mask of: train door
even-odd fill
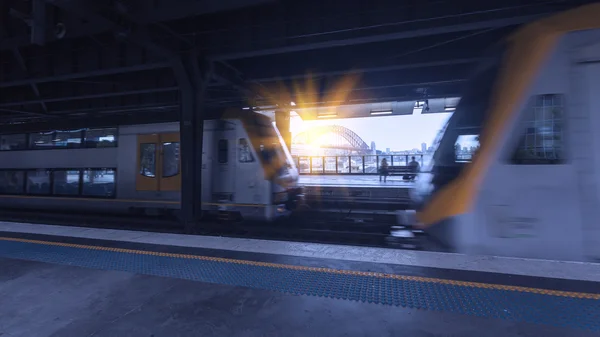
[[[260,164],[258,160],[254,155],[252,149],[251,144],[244,134],[239,134],[237,140],[236,148],[237,152],[237,158],[236,176],[238,177],[237,182],[237,192],[236,202],[244,204],[258,204],[263,196],[262,195],[264,191],[261,192],[260,185],[264,180],[264,178],[259,180],[258,177],[264,175],[263,170],[260,169]]]
[[[235,184],[236,178],[235,173],[235,144],[233,140],[229,135],[223,134],[216,142],[216,160],[213,161],[213,193],[219,194],[218,199],[223,200],[233,201],[235,192]]]
[[[581,95],[581,104],[577,106],[577,120],[573,121],[573,146],[573,163],[577,172],[579,196],[579,202],[581,210],[584,254],[589,258],[600,259],[600,222],[598,222],[599,213],[600,195],[600,156],[597,150],[600,146],[600,99],[598,95],[600,91],[600,43],[595,46],[597,62],[576,65],[577,69],[574,73],[574,86],[577,81],[581,82],[580,86],[575,88],[575,95]],[[590,45],[589,49],[594,48]]]
[[[206,149],[214,153],[212,164],[212,186],[213,202],[224,203],[230,203],[235,201],[235,188],[237,179],[235,170],[236,166],[236,125],[234,121],[221,120],[223,121],[217,121],[215,130],[212,136],[211,142],[213,149]]]
[[[180,142],[179,133],[164,133],[160,134],[150,134],[138,135],[137,160],[136,191],[155,191],[157,192],[176,191],[181,191]]]

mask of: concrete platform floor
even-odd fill
[[[98,270],[12,259],[0,258],[0,336],[5,337],[143,337],[212,336],[218,337],[239,336],[249,337],[268,336],[288,337],[325,336],[395,336],[411,337],[458,336],[464,337],[555,336],[598,336],[592,332],[460,315],[445,312],[425,311],[336,299],[289,295],[277,292],[112,271]]]
[[[300,175],[299,182],[300,185],[338,186],[361,187],[399,188],[408,188],[414,186],[414,182],[403,181],[401,176],[393,176],[387,177],[387,182],[379,181],[379,176],[373,175]]]

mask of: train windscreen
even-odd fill
[[[465,90],[453,114],[448,121],[437,144],[431,165],[431,170],[420,178],[416,188],[417,198],[417,207],[422,206],[429,196],[455,179],[470,162],[473,155],[479,147],[479,141],[482,131],[482,127],[487,119],[495,84],[501,71],[503,57],[507,48],[507,44],[503,43],[496,46],[479,65],[466,85]]]
[[[249,133],[254,147],[261,160],[271,173],[277,173],[286,168],[291,166],[292,161],[291,156],[287,157],[284,147],[282,146],[283,140],[273,122],[266,116],[258,114],[254,114],[253,117],[246,120]]]

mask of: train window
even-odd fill
[[[46,132],[44,133],[34,133],[29,135],[30,139],[29,142],[30,148],[36,149],[51,148],[53,147],[53,143],[52,141],[54,137],[53,132]]]
[[[77,148],[81,147],[82,137],[82,130],[70,130],[68,131],[56,131],[54,132],[53,146],[59,148]]]
[[[524,118],[522,122],[524,125],[524,132],[511,159],[512,164],[521,165],[542,165],[559,164],[564,162],[563,143],[564,139],[563,128],[563,124],[564,96],[560,94],[546,94],[532,97],[526,109]]]
[[[102,128],[100,129],[87,129],[85,135],[85,147],[91,148],[117,147],[117,128]]]
[[[0,137],[1,146],[0,150],[21,150],[26,148],[27,138],[26,134],[14,134],[12,135],[4,135]]]
[[[249,144],[247,140],[243,138],[240,138],[238,143],[239,153],[239,162],[245,163],[249,162],[253,162],[254,160]]]
[[[55,170],[53,173],[53,194],[58,195],[79,195],[80,179],[80,170]]]
[[[163,178],[172,177],[178,175],[180,170],[180,142],[166,142],[162,144],[163,148],[162,174]]]
[[[27,171],[27,177],[26,192],[29,194],[50,194],[50,171],[45,169],[41,169],[39,170]]]
[[[92,169],[88,170],[83,170],[83,184],[82,191],[84,196],[111,197],[115,195],[115,169]]]
[[[218,142],[218,161],[220,164],[224,164],[228,162],[228,141],[225,139],[220,139]]]
[[[479,135],[459,135],[455,144],[455,163],[466,163],[471,162],[472,158],[479,148]]]
[[[53,131],[36,133],[30,134],[30,148],[38,149],[51,148],[77,148],[81,146],[82,130],[67,130],[65,131]]]
[[[0,194],[24,194],[24,171],[9,170],[4,171],[0,171]]]
[[[140,145],[140,151],[139,155],[140,165],[140,175],[153,178],[156,177],[156,143],[144,143]]]

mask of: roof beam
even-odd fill
[[[0,88],[17,86],[28,85],[35,82],[36,84],[43,83],[65,81],[76,79],[110,75],[130,72],[134,72],[154,69],[167,68],[171,66],[168,62],[156,62],[158,63],[153,63],[131,66],[95,70],[84,72],[79,72],[67,74],[35,78],[28,78],[10,81],[0,82]]]
[[[444,34],[504,27],[526,23],[538,18],[542,15],[529,15],[470,23],[429,28],[392,33],[352,38],[310,43],[256,50],[220,54],[213,57],[216,60],[231,60],[278,54],[297,52],[354,45],[405,39]]]
[[[16,114],[21,114],[38,116],[43,117],[48,117],[47,115],[38,113],[36,112],[20,110],[8,109],[4,108],[0,108],[0,111],[5,112]]]
[[[142,12],[135,15],[140,20],[149,23],[176,20],[181,18],[213,13],[233,10],[275,2],[275,0],[229,0],[209,1],[187,0],[171,1],[173,0],[159,0],[153,2],[157,4],[155,8],[149,3],[141,8]]]
[[[271,92],[257,81],[244,78],[241,72],[225,62],[213,62],[215,69],[213,73],[214,78],[220,82],[227,84],[240,91],[250,99],[251,101],[257,99],[266,99],[274,103],[279,101],[279,99],[273,96]],[[257,85],[253,88],[249,83],[253,83]]]
[[[408,83],[397,83],[386,85],[356,87],[343,90],[330,90],[322,92],[309,93],[307,92],[297,92],[289,93],[289,97],[292,101],[299,102],[301,98],[304,102],[300,108],[316,105],[323,105],[332,106],[342,104],[353,104],[357,102],[369,102],[386,100],[390,101],[402,98],[407,99],[407,92],[413,92],[415,88],[426,87],[436,89],[433,94],[428,94],[428,98],[439,97],[459,96],[460,92],[460,85],[466,81],[466,79],[454,79],[452,80],[431,81]],[[233,97],[223,97],[214,99],[211,103],[224,104],[241,103],[240,99]],[[362,93],[380,92],[380,95],[375,95],[371,98],[357,98],[356,95]],[[387,91],[401,92],[401,96],[391,96],[385,93]],[[273,102],[259,100],[255,103],[258,105],[269,105]],[[346,93],[345,98],[341,100],[332,100],[332,98],[338,97],[340,93]],[[422,98],[422,94],[413,93],[410,99]],[[437,93],[440,88],[445,89],[441,95]],[[450,92],[447,88],[451,88]]]
[[[178,117],[177,113],[172,113],[168,110],[163,111],[144,111],[133,114],[116,115],[92,117],[88,116],[83,116],[75,118],[66,118],[63,116],[60,120],[46,121],[41,121],[32,123],[14,124],[6,124],[2,125],[3,132],[12,133],[37,132],[45,130],[59,129],[75,129],[87,127],[113,127],[117,125],[123,125],[145,123],[155,123],[176,121]]]
[[[140,2],[142,8],[135,8],[135,12],[142,10],[135,18],[141,20],[138,22],[147,23],[153,23],[163,21],[168,21],[177,19],[222,11],[233,10],[251,6],[264,4],[270,2],[274,2],[274,0],[229,0],[209,1],[187,0],[174,2],[169,0],[164,0],[152,1],[153,4],[159,3],[154,7],[146,0]],[[105,22],[103,23],[76,25],[70,25],[67,34],[64,38],[72,38],[102,33],[111,30],[112,23]],[[0,50],[4,50],[16,48],[31,44],[31,36],[18,36],[1,41],[0,46]],[[73,1],[67,0],[46,0],[46,2],[62,8],[78,6],[89,6],[90,3],[80,0]],[[58,39],[53,36],[46,36],[46,43]],[[0,21],[0,25],[6,23]],[[0,1],[3,5],[5,1]]]
[[[166,87],[164,88],[159,88],[138,90],[128,91],[121,91],[98,94],[83,95],[79,96],[74,96],[54,98],[50,98],[31,100],[26,101],[6,102],[0,103],[0,107],[20,106],[24,105],[68,101],[87,99],[103,98],[108,97],[125,96],[130,95],[145,94],[165,92],[175,91],[179,90],[179,87]]]
[[[83,17],[102,23],[111,23],[116,31],[123,34],[128,40],[144,47],[162,57],[173,62],[179,57],[176,52],[155,43],[149,35],[145,27],[138,22],[139,18],[130,18],[125,14],[121,13],[117,10],[110,8],[104,12],[105,16],[91,11],[80,3],[74,5],[72,0],[49,0],[58,6],[71,11]],[[237,76],[231,76],[232,70],[236,72],[238,71],[227,66],[223,61],[219,70],[214,70],[214,77],[220,80],[225,81],[247,94],[252,93],[252,89],[245,86],[244,81]],[[214,64],[213,60],[204,60],[212,64],[213,68],[218,65]],[[165,30],[165,25],[161,27]],[[189,45],[189,41],[184,42]]]
[[[466,58],[462,59],[440,61],[417,63],[387,66],[373,67],[368,67],[344,70],[318,72],[307,74],[286,75],[273,77],[255,78],[251,80],[258,83],[275,82],[282,80],[292,80],[312,78],[312,79],[329,76],[335,76],[353,74],[359,74],[377,72],[383,72],[399,70],[422,68],[431,67],[453,65],[466,64],[478,62],[480,58]]]
[[[62,9],[80,17],[93,22],[98,25],[106,25],[115,32],[117,37],[122,39],[126,39],[130,42],[139,45],[160,56],[168,60],[171,60],[176,57],[175,53],[154,43],[147,33],[147,27],[142,23],[136,21],[129,17],[129,13],[120,9],[119,6],[111,7],[103,7],[95,1],[90,2],[81,0],[45,0]]]
[[[24,74],[28,74],[28,69],[22,56],[19,50],[18,49],[14,49],[13,51],[13,55],[15,59],[16,59]],[[31,83],[29,84],[36,98],[39,99],[41,98],[40,94],[39,89],[36,83]],[[45,113],[41,115],[47,115],[48,117],[48,109],[45,103],[46,102],[41,101],[40,104],[44,112]]]
[[[109,113],[125,113],[141,111],[172,110],[179,107],[179,103],[176,101],[166,101],[161,103],[147,104],[123,105],[104,106],[102,107],[80,109],[64,110],[57,110],[53,111],[53,113],[61,116],[95,114],[100,113],[104,114]]]

